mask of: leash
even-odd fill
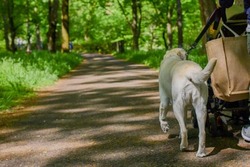
[[[203,36],[209,28],[210,27],[212,23],[214,23],[213,28],[214,29],[216,30],[218,27],[220,19],[220,18],[224,17],[222,16],[223,14],[223,8],[220,7],[215,9],[205,25],[202,30],[198,36],[195,40],[194,42],[187,51],[187,58],[188,60],[188,55],[192,50],[196,48],[197,45]]]

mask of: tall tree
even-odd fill
[[[48,50],[51,52],[56,52],[56,42],[57,36],[56,32],[57,28],[58,16],[59,0],[49,0],[48,6],[49,8],[48,20],[49,24],[49,29],[47,34],[48,40]]]
[[[5,41],[7,50],[15,50],[15,38],[20,39],[22,47],[24,45],[23,41],[28,42],[27,34],[30,30],[30,42],[37,42],[37,49],[41,48],[41,41],[47,37],[48,50],[52,51],[56,51],[56,44],[60,43],[58,39],[62,39],[61,47],[67,52],[69,39],[73,39],[75,44],[83,44],[85,50],[102,50],[110,52],[114,49],[114,43],[118,41],[124,41],[124,47],[130,46],[136,50],[141,48],[146,49],[163,49],[164,43],[162,37],[163,31],[167,33],[164,34],[167,48],[177,47],[178,36],[177,19],[178,19],[176,10],[177,0],[168,0],[166,1],[156,0],[77,0],[73,1],[65,0],[26,0],[22,1],[14,0],[2,0],[0,6],[3,6],[0,11],[1,16],[0,25],[0,34]],[[185,24],[183,26],[184,45],[189,44],[196,36],[200,31],[201,27],[199,15],[199,3],[195,0],[181,0],[182,9],[185,14],[182,19]],[[63,17],[61,22],[58,14],[67,10],[60,9],[66,1],[68,2],[69,13],[75,16],[70,18]],[[68,34],[68,39],[60,36],[60,32],[65,30]],[[209,1],[205,0],[199,0],[205,2],[200,7],[207,6],[203,9],[207,10]],[[59,24],[63,26],[61,30],[58,26]],[[67,32],[70,20],[70,27]],[[67,16],[66,13],[61,15]],[[1,49],[4,46],[0,45]]]
[[[26,52],[29,53],[31,52],[31,40],[30,25],[30,1],[28,0],[26,0],[27,14],[27,47]]]
[[[14,52],[18,49],[17,48],[15,44],[16,33],[17,27],[15,27],[14,16],[14,4],[13,0],[3,0],[3,4],[1,5],[5,5],[3,7],[6,12],[5,14],[3,11],[4,28],[5,34],[4,36],[6,45],[6,49],[11,51]],[[11,41],[8,40],[10,34],[10,37]]]
[[[153,0],[148,1],[153,5],[155,12],[154,11],[155,15],[152,18],[152,22],[157,25],[156,26],[160,25],[162,30],[162,35],[165,48],[167,50],[173,47],[173,24],[174,12],[175,5],[174,1],[168,0],[170,1]]]
[[[62,44],[61,48],[62,52],[69,52],[69,0],[63,0],[62,3]]]
[[[174,6],[174,4],[170,2],[168,7],[167,14],[166,12],[167,18],[166,16],[167,20],[166,26],[167,34],[167,42],[168,46],[167,44],[168,48],[170,48],[170,50],[173,46],[173,25],[172,21]]]
[[[15,27],[14,18],[14,4],[13,0],[9,0],[8,3],[8,8],[7,10],[9,11],[7,11],[9,19],[9,25],[11,40],[11,48],[12,52],[14,52],[18,49],[17,48],[15,44],[16,33],[17,27]]]
[[[199,0],[200,6],[200,10],[202,25],[205,25],[207,21],[207,20],[210,16],[216,7],[216,5],[215,0]]]
[[[182,9],[181,0],[177,0],[176,3],[177,1],[177,19],[178,35],[178,47],[183,47],[183,22]]]
[[[4,34],[5,46],[6,50],[10,51],[11,49],[9,41],[9,36],[8,38],[9,30],[9,23],[8,18],[9,20],[8,13],[8,0],[3,0],[1,4],[0,3],[1,7],[1,9],[2,13],[1,11],[3,22]]]
[[[132,0],[132,20],[131,27],[133,35],[133,49],[135,50],[139,50],[139,41],[141,30],[142,13],[142,5],[140,0]]]
[[[142,7],[141,0],[131,0],[132,17],[132,21],[130,21],[130,20],[126,13],[125,8],[121,3],[119,0],[117,0],[122,11],[129,25],[130,25],[133,36],[133,44],[132,48],[135,50],[139,50],[139,40],[141,32],[142,12]]]
[[[200,13],[201,17],[202,25],[205,25],[207,21],[207,20],[210,16],[216,7],[216,5],[215,0],[199,0],[200,6]],[[207,40],[205,36],[204,35],[203,42],[203,49],[205,44],[205,43]]]
[[[41,32],[40,26],[41,22],[41,20],[42,20],[39,15],[40,14],[39,3],[38,5],[36,1],[34,8],[33,19],[32,17],[33,22],[35,25],[35,30],[36,42],[36,46],[37,50],[41,50],[42,48]]]

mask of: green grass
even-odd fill
[[[162,61],[164,54],[165,56],[165,51],[163,50],[153,50],[149,51],[128,51],[124,53],[119,53],[115,54],[115,57],[127,60],[128,61],[135,63],[143,64],[150,67],[151,68],[157,69],[160,67],[161,59]],[[202,50],[193,50],[189,55],[189,60],[191,60],[199,64],[204,68],[207,62],[207,58],[206,55],[202,54],[201,51]]]
[[[124,59],[130,62],[141,64],[144,64],[152,68],[158,69],[156,68],[158,68],[163,57],[165,53],[165,51],[161,50],[153,50],[151,51],[128,51],[124,53],[120,54],[116,54],[114,55],[118,58]]]
[[[8,109],[21,103],[23,100],[35,95],[35,91],[40,88],[46,86],[53,84],[56,80],[67,73],[73,68],[77,66],[82,60],[82,57],[77,54],[71,53],[66,54],[60,53],[52,54],[48,52],[43,51],[39,52],[32,52],[31,54],[27,54],[24,52],[18,52],[14,54],[7,52],[0,52],[0,110]]]

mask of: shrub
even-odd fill
[[[114,55],[118,58],[124,59],[134,63],[139,63],[144,64],[152,68],[157,69],[160,67],[161,60],[163,59],[163,55],[164,56],[166,51],[164,50],[152,50],[150,51],[127,51],[124,53],[117,53]],[[200,50],[193,50],[189,56],[189,59],[199,64],[203,67],[206,65],[207,61],[207,57],[203,54],[202,54]]]
[[[53,54],[44,51],[42,52],[32,52],[31,54],[27,54],[24,52],[19,52],[14,54],[7,52],[0,52],[0,109],[6,109],[14,105],[19,103],[23,99],[34,95],[34,91],[44,86],[50,85],[56,81],[60,77],[64,75],[69,72],[72,68],[76,67],[81,61],[82,57],[77,54],[72,53],[68,54],[59,53]]]

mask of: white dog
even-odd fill
[[[213,70],[217,60],[215,59],[211,59],[203,70],[199,65],[191,61],[186,60],[186,51],[180,48],[176,48],[166,52],[165,56],[161,63],[159,78],[160,105],[159,110],[159,120],[161,125],[161,129],[166,133],[169,128],[168,122],[166,120],[167,111],[170,103],[172,103],[175,116],[178,121],[180,128],[180,134],[181,140],[180,149],[184,150],[188,148],[188,140],[186,124],[187,111],[187,107],[191,105],[195,110],[198,122],[199,130],[199,146],[198,151],[196,155],[198,157],[203,157],[206,155],[205,150],[205,124],[207,113],[206,107],[208,95],[208,90],[206,82]]]

